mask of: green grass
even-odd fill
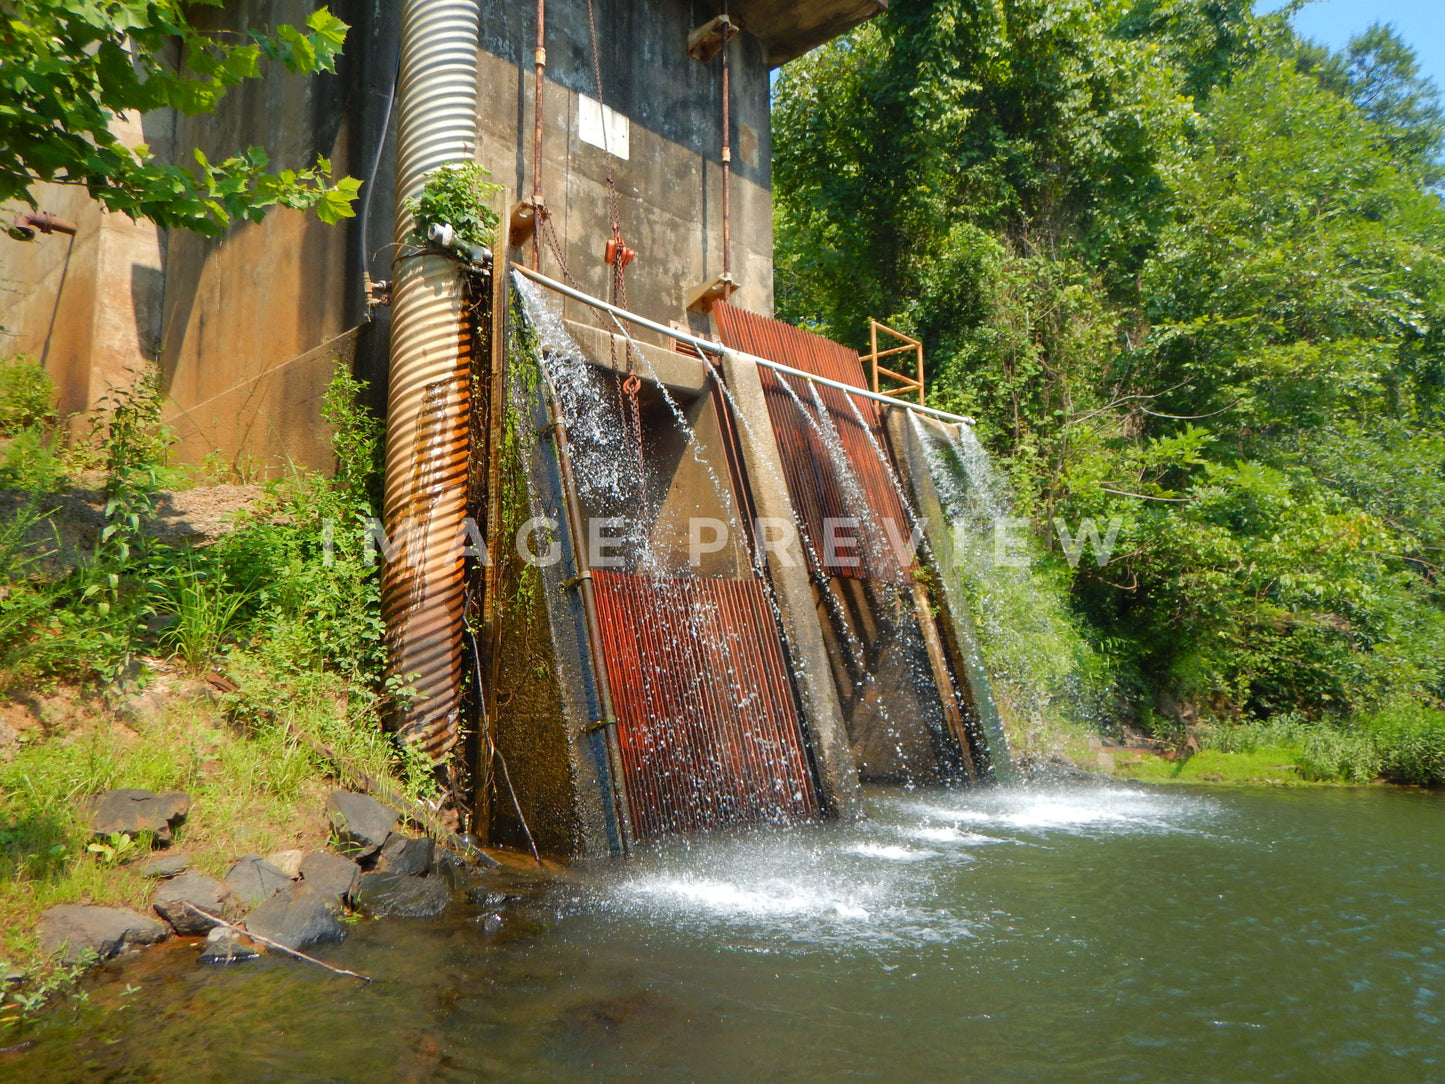
[[[1207,749],[1184,759],[1175,761],[1156,756],[1142,755],[1127,759],[1116,754],[1115,776],[1155,783],[1179,782],[1192,783],[1259,783],[1275,785],[1295,785],[1304,781],[1299,772],[1298,751],[1290,748],[1264,747],[1242,752],[1229,752]]]

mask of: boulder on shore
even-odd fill
[[[298,879],[300,866],[305,852],[299,849],[289,849],[271,853],[264,857],[267,862],[293,880]]]
[[[208,933],[216,924],[205,916],[212,915],[228,921],[234,918],[240,909],[236,894],[228,885],[200,873],[191,872],[176,877],[164,883],[153,897],[152,906],[158,914],[168,922],[178,935],[198,935]]]
[[[190,856],[178,852],[160,855],[144,863],[140,868],[140,873],[142,877],[154,879],[166,879],[175,877],[186,872],[190,866]]]
[[[199,963],[223,963],[238,962],[255,958],[260,955],[260,947],[244,934],[228,928],[218,926],[212,928],[199,957]]]
[[[333,898],[348,904],[354,900],[362,872],[359,866],[348,858],[328,852],[311,852],[304,857],[300,865],[301,884],[324,898]]]
[[[165,939],[168,935],[166,925],[125,908],[70,904],[51,907],[42,915],[37,928],[37,937],[41,947],[47,954],[58,955],[65,964],[82,963],[94,958],[107,959],[130,947],[152,944]]]
[[[291,878],[284,872],[257,855],[248,855],[234,863],[226,873],[224,880],[244,906],[251,907],[256,906],[292,884]]]
[[[430,873],[435,853],[435,842],[427,837],[415,838],[399,835],[393,832],[384,843],[377,859],[376,870],[418,876]]]
[[[183,822],[190,809],[192,799],[184,793],[172,792],[158,795],[148,790],[134,789],[118,789],[87,797],[81,803],[80,809],[89,831],[101,836],[122,833],[137,836],[144,832],[152,832],[157,842],[168,844],[172,838],[173,829]]]
[[[282,891],[258,906],[246,916],[244,924],[247,932],[293,949],[300,949],[312,944],[325,941],[338,942],[345,938],[345,930],[336,913],[340,908],[339,901],[319,894],[303,884]]]
[[[334,792],[327,798],[326,809],[340,852],[362,864],[379,852],[399,820],[399,814],[370,796],[339,790]]]

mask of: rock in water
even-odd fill
[[[42,916],[37,927],[37,939],[46,954],[59,955],[65,964],[80,963],[92,958],[108,959],[130,946],[147,945],[161,941],[168,935],[164,924],[127,909],[86,905],[59,905],[48,909]]]
[[[107,836],[113,833],[127,833],[134,836],[144,832],[152,832],[159,843],[170,843],[174,828],[183,822],[190,809],[191,799],[185,793],[175,792],[158,795],[148,790],[122,789],[109,791],[83,799],[80,809],[89,830],[98,835]]]
[[[361,863],[378,853],[399,819],[399,814],[369,796],[339,790],[333,792],[327,800],[326,808],[340,851]]]
[[[235,892],[227,885],[203,874],[191,872],[171,879],[158,890],[151,905],[172,927],[179,935],[207,934],[216,925],[204,916],[193,911],[191,907],[229,921],[239,912],[239,903]]]
[[[451,893],[444,879],[436,877],[419,877],[390,872],[373,872],[363,875],[357,894],[357,905],[359,910],[371,917],[427,918],[439,915],[450,903]]]
[[[435,851],[434,841],[429,838],[412,838],[392,833],[382,847],[376,865],[376,870],[418,876],[428,873],[432,865]]]
[[[237,962],[256,958],[260,953],[260,948],[256,943],[242,933],[223,927],[214,927],[208,936],[199,958],[200,963],[224,963]]]
[[[294,949],[324,941],[339,942],[345,938],[345,929],[335,913],[341,907],[338,901],[321,895],[304,885],[297,885],[273,896],[246,915],[245,926],[248,932]]]
[[[303,858],[300,868],[301,880],[303,885],[322,897],[336,899],[349,904],[354,899],[362,873],[359,866],[348,858],[326,852],[312,852]]]
[[[249,907],[257,905],[291,885],[291,878],[258,855],[249,855],[239,860],[231,866],[225,877],[225,882],[235,893],[242,904]]]
[[[190,865],[190,859],[188,855],[180,853],[172,853],[159,856],[148,861],[141,866],[140,873],[144,878],[162,879],[175,877],[187,871]]]

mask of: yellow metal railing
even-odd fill
[[[918,405],[925,406],[923,346],[919,340],[897,331],[874,319],[870,319],[870,338],[871,352],[859,360],[871,365],[871,385],[874,393],[896,397],[909,395],[916,392]],[[909,376],[879,364],[881,358],[908,353],[914,354],[916,359],[916,375]],[[879,350],[879,331],[900,341],[902,345]],[[887,389],[880,388],[880,377],[887,377],[896,385]]]

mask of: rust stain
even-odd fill
[[[818,796],[772,615],[759,581],[687,577],[660,580],[595,569],[593,573],[624,773],[635,833],[643,838],[737,823],[799,821],[820,815]]]
[[[810,410],[814,394],[806,380],[758,367],[783,466],[786,484],[810,542],[808,558],[815,573],[904,584],[912,581],[911,562],[904,563],[887,537],[879,545],[859,547],[857,564],[827,562],[824,547],[824,520],[850,517],[842,482],[819,435],[800,415],[794,395]],[[720,302],[713,307],[720,339],[726,346],[832,380],[869,390],[858,353],[814,333]],[[887,447],[878,403],[818,384],[816,388],[877,523],[892,523],[899,538],[906,538],[911,525],[894,482],[875,450]]]

